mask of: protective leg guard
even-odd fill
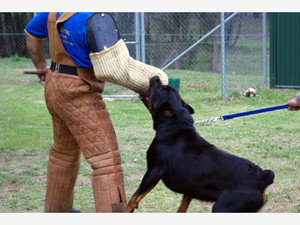
[[[74,192],[74,188],[80,165],[80,153],[72,156],[66,155],[59,153],[52,147],[51,147],[48,165],[47,178],[47,184],[45,206],[45,212],[68,212],[72,209],[73,203]]]
[[[62,179],[67,172],[62,169],[72,167],[71,158],[75,156],[80,150],[87,161],[93,169],[92,176],[93,189],[95,198],[96,212],[120,212],[126,206],[126,200],[120,154],[114,128],[100,93],[102,89],[96,88],[96,84],[91,90],[89,83],[83,81],[80,77],[61,74],[49,73],[47,76],[45,91],[47,106],[53,118],[54,138],[53,153],[61,153],[50,158],[51,164],[50,164],[49,174],[56,174],[49,176],[49,185],[56,189],[56,186],[51,184]],[[56,194],[56,190],[51,190],[46,204],[52,204],[52,198],[59,198],[64,201],[64,195]],[[71,170],[64,183],[66,185],[74,180],[67,178],[73,176]],[[53,200],[56,206],[60,204],[57,200]],[[66,199],[71,198],[67,195]],[[65,192],[64,188],[60,189]]]
[[[93,170],[92,175],[92,180],[94,195],[96,210],[96,212],[102,212],[106,213],[111,212],[123,212],[126,206],[126,198],[124,185],[123,170],[121,165],[121,161],[119,149],[114,151],[106,153],[98,156],[93,157],[87,160],[91,165]]]
[[[132,90],[144,96],[149,97],[149,81],[153,75],[158,75],[164,85],[168,85],[168,76],[161,70],[153,66],[148,65],[138,61],[130,57],[128,49],[123,40],[119,40],[116,44],[109,48],[103,51],[95,53],[90,53],[90,57],[93,67],[96,79],[103,81],[108,81],[127,88]]]

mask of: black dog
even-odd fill
[[[152,115],[156,135],[147,152],[147,165],[148,169],[142,180],[141,184],[130,200],[124,212],[133,212],[142,198],[154,188],[161,178],[167,187],[176,192],[183,194],[183,200],[177,212],[186,212],[192,198],[209,201],[215,201],[212,210],[214,212],[257,212],[264,204],[266,200],[265,189],[274,181],[274,173],[270,170],[263,170],[253,163],[246,159],[241,158],[226,152],[209,143],[196,132],[191,115],[194,111],[191,106],[184,102],[179,95],[176,89],[162,84],[158,76],[154,76],[150,81],[150,93],[149,100],[143,96],[142,100]]]

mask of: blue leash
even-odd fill
[[[233,114],[227,115],[222,116],[222,119],[225,120],[232,119],[238,117],[246,116],[254,114],[262,113],[272,111],[284,109],[288,108],[288,105],[282,105],[273,107],[266,108],[245,112]]]
[[[245,112],[233,114],[227,115],[222,116],[211,119],[199,121],[194,122],[194,125],[199,124],[207,123],[210,122],[214,122],[218,120],[224,120],[233,119],[237,117],[239,117],[251,115],[261,113],[278,110],[283,109],[285,109],[289,107],[288,105],[281,105],[279,106],[272,107],[266,108]]]

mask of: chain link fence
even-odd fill
[[[263,29],[262,13],[239,13],[225,24],[225,45],[226,91],[227,97],[241,92],[250,86],[259,86],[264,84],[263,69]],[[171,61],[203,37],[220,23],[220,13],[145,13],[146,45],[146,63],[162,68]],[[166,71],[170,77],[181,77],[181,86],[187,88],[197,88],[210,87],[217,84],[221,87],[221,47],[220,29],[218,29],[167,68]],[[231,15],[231,13],[226,13],[225,18]]]
[[[218,29],[169,66],[165,68],[170,62],[220,24],[220,13],[196,13],[142,13],[142,18],[140,18],[140,13],[113,13],[121,34],[121,38],[125,40],[131,56],[159,68],[163,68],[170,78],[180,78],[180,88],[203,88],[218,85],[219,89],[219,97],[221,94],[221,46],[220,29]],[[227,97],[244,90],[250,86],[258,86],[263,85],[264,81],[263,72],[263,26],[262,13],[239,13],[228,21],[225,26],[225,43],[226,93]],[[0,13],[0,57],[8,57],[17,55],[23,57],[29,57],[26,47],[24,33],[23,31],[26,25],[34,15],[34,13]],[[104,94],[136,94],[112,84],[108,84]],[[45,53],[48,57],[48,50],[47,41],[45,41]],[[230,13],[225,13],[225,19],[232,14]]]
[[[30,20],[33,16],[33,13],[0,13],[0,57],[5,57],[16,56],[14,55],[29,57],[26,47],[24,32],[24,29],[26,25]]]

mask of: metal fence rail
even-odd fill
[[[244,90],[250,86],[266,85],[267,63],[267,18],[265,13],[224,13],[224,32],[221,36],[221,13],[129,13],[113,13],[120,31],[121,35],[128,47],[131,56],[143,62],[163,69],[172,78],[180,78],[182,87],[192,86],[200,88],[217,82],[220,86],[220,96],[223,92],[223,98],[231,96],[233,92]],[[35,13],[0,13],[0,57],[8,57],[17,55],[23,57],[29,57],[26,47],[23,29]],[[107,84],[104,94],[112,96],[131,96],[137,94],[112,84]],[[45,53],[48,57],[47,40],[45,42]],[[221,82],[222,71],[225,79]],[[222,91],[222,83],[226,85]]]

